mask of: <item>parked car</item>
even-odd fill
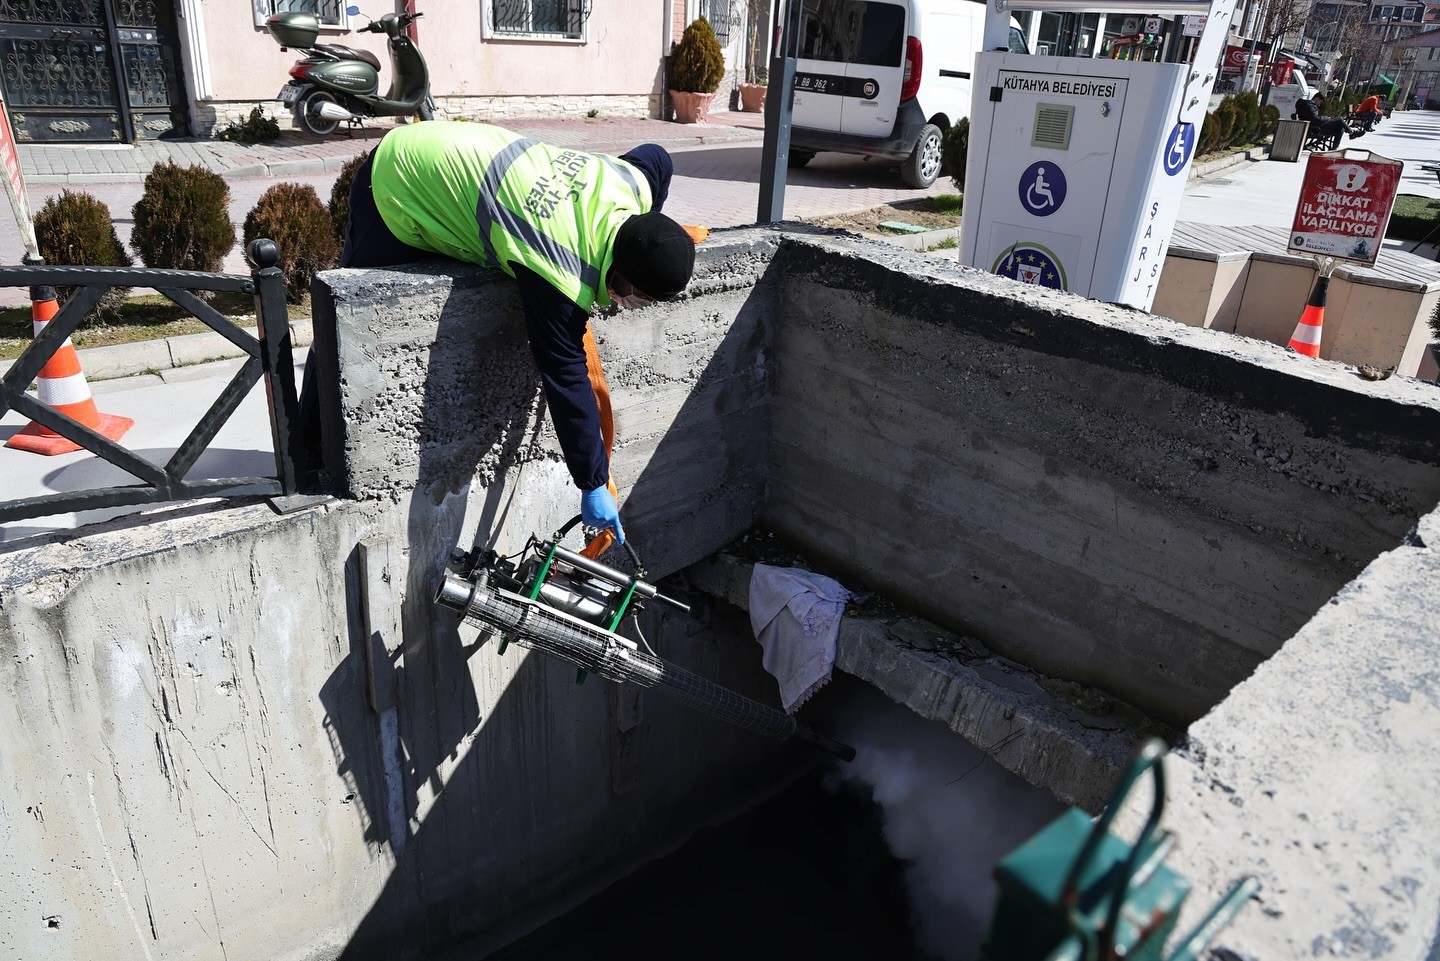
[[[928,188],[940,174],[943,132],[969,115],[975,55],[983,45],[986,5],[965,0],[804,0],[793,110],[789,162],[792,167],[804,166],[821,150],[898,160],[901,179],[909,187]],[[1028,52],[1017,24],[1012,19],[1009,48],[1014,52]]]

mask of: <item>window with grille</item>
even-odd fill
[[[583,40],[592,5],[591,0],[487,0],[487,36],[501,38],[563,39]]]
[[[728,47],[732,36],[732,31],[739,32],[743,26],[741,19],[743,12],[741,5],[733,0],[701,0],[699,14],[709,22],[722,49]]]
[[[296,12],[315,14],[322,27],[350,29],[350,21],[345,11],[347,3],[343,0],[251,0],[256,26],[263,26],[266,20],[271,14]]]

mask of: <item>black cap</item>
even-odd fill
[[[617,234],[611,267],[640,292],[656,299],[664,299],[683,292],[694,269],[695,243],[678,223],[661,213],[650,212],[634,216],[624,222]]]

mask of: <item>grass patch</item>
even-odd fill
[[[81,349],[139,342],[210,331],[210,327],[164,296],[152,293],[135,295],[128,298],[115,310],[102,317],[91,317],[83,321],[72,337],[73,345]],[[19,356],[32,340],[33,332],[30,306],[0,310],[0,359],[12,359]],[[254,297],[248,295],[222,292],[215,294],[209,302],[217,311],[243,328],[254,331],[256,325]],[[290,320],[310,317],[309,295],[301,304],[288,306]]]
[[[958,241],[952,237],[944,240],[936,244],[926,247],[924,252],[931,252],[945,250],[955,249],[959,246]]]
[[[1395,206],[1386,233],[1387,237],[1404,240],[1421,240],[1437,226],[1440,226],[1440,200],[1414,195],[1401,195],[1396,198]]]
[[[947,216],[960,216],[963,205],[963,195],[956,193],[950,193],[915,199],[915,200],[894,202],[893,206],[900,209],[917,210]]]

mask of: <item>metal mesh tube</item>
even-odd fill
[[[720,687],[701,676],[631,646],[605,630],[509,592],[481,585],[472,589],[469,583],[450,575],[438,594],[438,602],[462,611],[465,619],[478,626],[495,629],[522,646],[563,659],[607,680],[633,683],[668,695],[697,710],[753,732],[784,740],[794,735],[799,727],[794,719],[780,711]]]

